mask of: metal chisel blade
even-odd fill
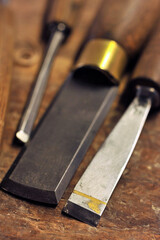
[[[83,158],[97,131],[104,119],[116,95],[118,87],[116,86],[108,86],[105,76],[103,84],[101,83],[102,79],[97,79],[96,73],[91,75],[90,79],[84,79],[85,75],[87,77],[86,71],[84,75],[77,78],[72,74],[69,77],[59,93],[51,105],[46,115],[37,130],[35,135],[28,145],[19,155],[1,184],[2,189],[24,198],[40,202],[51,204],[57,204],[64,192],[72,177]]]
[[[142,129],[151,107],[151,100],[147,98],[143,99],[136,97],[130,105],[120,120],[111,133],[95,156],[75,187],[66,205],[63,210],[66,213],[78,219],[91,225],[96,226],[115,188],[128,162],[136,144],[139,137]]]
[[[41,103],[46,87],[53,62],[54,59],[59,49],[67,35],[68,35],[69,29],[66,24],[65,24],[61,22],[56,22],[58,23],[55,23],[57,29],[51,34],[49,43],[42,63],[38,74],[36,80],[31,96],[29,100],[26,108],[22,117],[20,124],[16,133],[16,137],[19,141],[23,143],[27,143],[28,142],[31,135],[32,129]]]

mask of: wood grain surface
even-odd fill
[[[67,216],[60,214],[75,185],[101,144],[107,136],[122,114],[124,107],[120,104],[118,96],[110,112],[98,133],[84,159],[57,207],[39,205],[19,199],[0,190],[0,239],[3,240],[9,239],[14,240],[51,240],[70,239],[85,240],[99,240],[103,239],[108,240],[120,240],[124,239],[129,240],[156,240],[160,239],[160,193],[159,189],[160,173],[160,113],[152,114],[148,119],[135,150],[125,171],[111,198],[98,226],[96,228],[80,222]],[[13,138],[32,84],[35,78],[42,56],[43,44],[40,40],[42,23],[47,0],[14,0],[9,3],[15,17],[16,33],[16,44],[14,54],[15,63],[13,74],[13,79],[9,104],[3,138],[2,150],[0,154],[0,180],[2,179],[17,155],[21,148],[12,144]],[[38,121],[64,81],[70,70],[77,50],[81,43],[100,5],[101,0],[90,0],[86,0],[81,18],[77,21],[75,29],[65,45],[61,49],[56,59],[37,121]]]
[[[160,89],[160,20],[155,27],[152,36],[149,40],[147,45],[143,52],[139,62],[138,63],[134,71],[133,78],[133,79],[142,78],[146,78],[152,82],[153,82],[153,87],[155,82],[159,87]]]
[[[103,0],[103,7],[99,9],[99,13],[95,21],[95,23],[90,33],[91,37],[97,37],[110,39],[115,40],[124,48],[129,56],[132,57],[138,52],[143,45],[147,35],[149,35],[152,30],[153,26],[159,17],[160,13],[160,0],[153,0],[149,1],[143,0],[123,0],[119,1],[113,0],[108,0],[110,1]],[[111,13],[115,12],[115,14]]]
[[[63,21],[69,25],[70,27],[74,27],[74,26],[79,19],[79,15],[85,4],[85,1],[83,0],[66,0],[68,1],[60,0],[58,1],[54,0],[50,0],[48,3],[48,5],[47,10],[45,15],[46,17],[46,23],[57,20],[58,21]]]
[[[4,7],[1,3],[0,8],[0,144],[1,142],[2,136],[5,122],[5,118],[6,114],[8,101],[12,76],[13,56],[14,35],[13,29],[14,27],[11,11],[6,7]]]

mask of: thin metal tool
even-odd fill
[[[50,41],[42,64],[36,80],[36,83],[33,90],[29,103],[23,115],[20,125],[16,134],[17,139],[24,143],[28,142],[28,141],[30,137],[34,122],[37,115],[42,98],[43,97],[51,67],[52,67],[53,59],[56,55],[59,48],[62,43],[68,35],[69,31],[70,31],[68,26],[65,23],[61,22],[54,22],[54,26],[55,27],[51,26],[56,29],[53,32],[52,36],[50,37]]]
[[[160,106],[160,49],[159,45],[160,37],[160,23],[159,27],[152,38],[142,56],[137,66],[132,80],[128,87],[128,91],[132,89],[136,90],[136,96],[120,120],[95,156],[75,187],[66,205],[63,210],[66,213],[74,217],[91,225],[96,226],[123,172],[132,154],[141,132],[151,107],[156,108]],[[148,63],[150,64],[150,68],[148,68]]]
[[[30,138],[33,126],[46,88],[47,82],[52,65],[54,59],[60,47],[66,40],[71,32],[71,28],[75,26],[78,15],[82,5],[83,0],[69,0],[65,1],[62,0],[50,1],[49,0],[47,10],[44,16],[45,25],[43,27],[43,32],[42,36],[43,40],[47,41],[48,46],[42,63],[30,98],[26,107],[17,131],[16,133],[16,137],[20,142],[24,143],[28,142],[29,138]]]
[[[136,97],[111,133],[95,156],[92,161],[75,187],[63,211],[91,225],[96,226],[111,196],[111,195],[117,184],[128,162],[136,144],[148,114],[151,107],[151,100],[147,98],[142,100],[140,97]]]

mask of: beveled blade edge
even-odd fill
[[[78,205],[83,211],[83,221],[88,223],[88,211],[90,210],[93,214],[97,215],[97,209],[95,212],[95,205],[90,207],[88,199],[93,199],[103,204],[97,204],[98,208],[98,213],[101,217],[106,205],[110,198],[125,168],[137,142],[148,114],[151,107],[151,103],[150,99],[146,99],[146,101],[142,101],[136,97],[124,114],[118,123],[97,153],[84,173],[75,187],[74,190],[69,199],[68,202],[72,202],[73,206]],[[67,211],[69,215],[73,215],[79,218],[78,213],[81,219],[81,214],[77,207],[75,209],[70,207]],[[130,132],[132,136],[129,135],[130,140],[127,137]]]
[[[83,158],[97,131],[109,110],[116,95],[118,87],[116,86],[112,86],[114,87],[110,87],[102,105],[101,104],[101,109],[99,109],[88,130],[84,136],[75,153],[72,157],[70,164],[64,173],[59,183],[55,189],[54,188],[49,191],[45,189],[41,190],[40,188],[35,188],[29,185],[19,183],[14,179],[11,176],[26,150],[26,147],[24,147],[13,163],[11,167],[5,176],[0,186],[3,190],[7,192],[15,195],[18,197],[32,201],[38,202],[46,204],[57,204],[60,200],[68,184],[76,170],[79,164]]]
[[[72,217],[88,224],[92,226],[96,226],[95,227],[98,225],[100,218],[100,216],[90,211],[89,211],[86,209],[70,201],[68,201],[66,205],[63,209],[62,211],[66,214],[71,216]]]
[[[13,181],[8,178],[4,180],[3,180],[0,186],[3,191],[4,189],[4,191],[12,194],[20,198],[30,200],[34,202],[38,202],[52,205],[56,205],[58,204],[58,200],[55,192],[51,191],[46,191],[39,189],[33,188],[17,183]]]

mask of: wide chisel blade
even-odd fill
[[[118,123],[95,156],[90,164],[77,184],[74,189],[66,205],[63,210],[66,213],[74,217],[91,225],[96,226],[110,198],[112,193],[118,182],[128,162],[136,144],[146,119],[150,109],[151,105],[150,99],[140,99],[136,97],[135,99]]]
[[[3,181],[1,187],[5,190],[22,197],[33,200],[50,204],[57,204],[59,201],[75,171],[83,158],[96,132],[103,120],[112,103],[117,91],[117,87],[109,87],[105,82],[96,84],[97,77],[96,75],[92,76],[92,83],[88,77],[88,81],[82,77],[82,79],[77,79],[72,74],[68,79],[58,95],[51,105],[47,114],[34,137],[31,141],[26,151],[22,151]],[[98,79],[100,83],[101,79]]]

